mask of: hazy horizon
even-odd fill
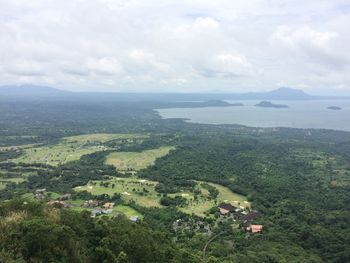
[[[49,92],[51,89],[65,92],[82,93],[114,93],[118,94],[119,93],[124,94],[122,93],[128,94],[126,93],[135,94],[199,94],[197,95],[204,94],[212,95],[229,94],[236,95],[253,93],[262,94],[272,92],[285,89],[289,90],[300,91],[304,92],[307,95],[313,96],[328,97],[337,97],[341,98],[342,97],[347,98],[350,96],[350,92],[345,94],[341,93],[342,94],[335,94],[330,92],[326,93],[320,92],[319,93],[315,92],[310,93],[302,89],[295,88],[289,87],[279,87],[274,89],[262,90],[257,90],[255,89],[243,91],[232,91],[234,90],[227,91],[223,90],[223,91],[218,90],[196,91],[190,91],[192,90],[187,91],[167,90],[160,91],[156,90],[155,91],[139,90],[128,90],[130,91],[122,90],[123,91],[113,90],[108,91],[100,90],[81,90],[71,89],[63,87],[45,86],[26,84],[28,85],[4,85],[0,86],[0,91],[4,89],[12,88],[16,88],[18,90],[25,91],[31,88],[39,88],[45,90],[46,88]]]

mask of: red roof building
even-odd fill
[[[251,232],[254,233],[258,233],[262,232],[263,226],[261,225],[251,225],[250,228],[251,228]]]

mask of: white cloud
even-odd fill
[[[4,69],[6,73],[11,74],[15,76],[36,76],[45,75],[45,67],[41,64],[35,61],[26,60],[22,59],[15,59],[6,65],[3,65],[3,69]]]
[[[114,75],[120,73],[121,73],[122,69],[117,59],[113,58],[104,57],[99,59],[93,58],[88,58],[86,62],[86,67],[96,74],[107,75]]]
[[[197,17],[193,22],[181,25],[176,29],[180,32],[193,33],[197,32],[201,33],[204,31],[211,30],[215,30],[219,28],[220,24],[220,23],[213,18],[211,17]]]
[[[307,26],[299,29],[293,29],[287,26],[279,26],[276,31],[273,35],[272,39],[279,41],[286,45],[292,48],[297,48],[301,46],[306,46],[304,45],[315,47],[321,49],[327,49],[332,41],[339,36],[336,32],[322,32],[316,31]]]
[[[156,58],[154,54],[138,49],[134,49],[129,52],[129,58],[128,62],[132,64],[131,71],[133,67],[139,67],[139,69],[143,69],[146,73],[147,72],[154,70],[161,72],[166,72],[170,70],[171,70],[169,65],[160,61]]]
[[[252,69],[250,65],[244,56],[237,54],[226,53],[220,54],[214,56],[209,60],[205,62],[202,66],[197,69],[204,77],[211,78],[215,78],[234,79],[238,78],[247,77],[252,73]]]
[[[307,26],[299,28],[293,28],[286,26],[280,26],[272,36],[271,40],[275,43],[281,44],[292,51],[297,55],[305,56],[313,61],[313,62],[325,65],[326,66],[337,66],[341,67],[346,66],[349,62],[346,54],[342,53],[344,50],[337,50],[334,44],[339,41],[339,33],[331,31],[317,31]]]
[[[27,83],[48,85],[79,90],[89,90],[96,89],[114,91],[128,90],[139,91],[208,91],[212,90],[233,91],[268,89],[275,88],[282,84],[289,86],[295,85],[309,90],[318,89],[335,89],[350,90],[350,72],[348,48],[350,41],[348,30],[350,23],[350,8],[347,0],[311,0],[307,1],[267,0],[236,1],[226,0],[166,0],[162,1],[116,0],[72,0],[68,1],[50,0],[0,0],[0,84]]]

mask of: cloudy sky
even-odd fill
[[[0,85],[19,84],[45,85],[78,91],[121,91],[234,92],[268,90],[283,86],[300,88],[315,94],[350,94],[350,0],[159,0],[0,0]]]

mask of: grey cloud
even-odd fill
[[[271,40],[273,42],[281,44],[288,49],[294,52],[295,55],[305,56],[313,62],[333,67],[346,67],[350,61],[347,53],[345,53],[341,50],[337,50],[334,45],[337,42],[341,41],[339,34],[333,31],[317,31],[309,27],[293,28],[285,26],[280,26],[272,36]]]
[[[241,75],[239,75],[235,73],[231,72],[227,72],[219,71],[208,69],[204,69],[200,71],[197,72],[202,76],[203,76],[207,78],[217,78],[230,79],[234,79],[240,77],[244,77]]]
[[[350,91],[350,76],[348,48],[350,41],[348,30],[350,23],[350,11],[348,7],[348,0],[311,0],[307,1],[267,0],[236,1],[228,0],[167,0],[163,1],[111,0],[72,0],[68,1],[50,0],[35,0],[31,1],[15,0],[0,0],[0,84],[27,83],[45,85],[51,85],[78,90],[86,90],[97,89],[111,91],[170,91],[209,91],[215,89],[230,91],[240,91],[248,89],[271,89],[281,85],[302,87],[308,90],[336,87]]]

